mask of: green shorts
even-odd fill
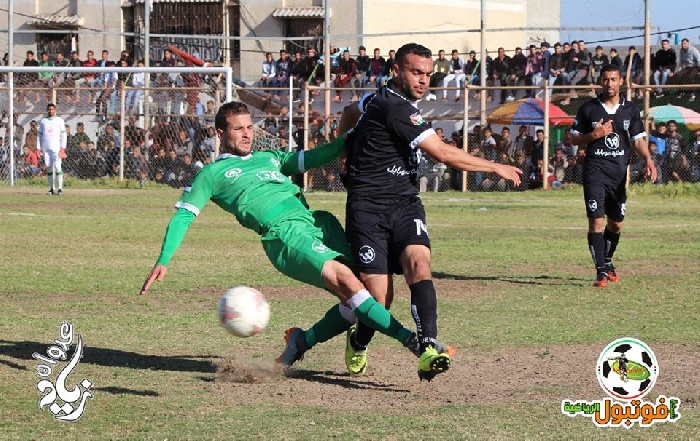
[[[282,273],[294,279],[320,288],[325,289],[322,277],[322,268],[327,261],[336,259],[351,267],[351,261],[350,248],[343,228],[337,218],[327,211],[303,211],[274,225],[262,235],[261,239],[264,250],[274,267]]]

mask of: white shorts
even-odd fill
[[[59,151],[45,150],[43,153],[44,162],[47,168],[47,173],[52,173],[53,167],[55,166],[57,172],[61,171],[61,159],[59,155]]]

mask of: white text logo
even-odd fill
[[[84,379],[78,384],[69,389],[67,385],[67,378],[78,364],[83,354],[83,346],[81,334],[77,336],[76,348],[67,364],[58,372],[55,381],[51,379],[54,369],[59,367],[59,363],[68,359],[68,353],[73,342],[73,327],[71,323],[63,322],[59,329],[59,337],[46,351],[48,357],[35,352],[31,356],[42,363],[36,365],[36,372],[40,379],[37,384],[37,390],[43,394],[38,407],[42,409],[47,406],[57,420],[66,421],[77,421],[84,412],[87,399],[93,396],[89,389],[93,385],[90,380]]]
[[[359,252],[359,256],[362,262],[366,264],[372,262],[375,258],[375,251],[372,247],[365,245],[361,247]]]

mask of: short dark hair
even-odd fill
[[[409,43],[400,47],[396,53],[395,58],[395,64],[402,65],[406,57],[410,54],[417,55],[424,58],[432,58],[432,53],[430,49],[426,47],[416,43]]]
[[[362,45],[360,45],[358,50],[366,50],[366,47]]]
[[[47,107],[47,110],[52,107],[55,108],[56,108],[56,105],[53,103],[48,103],[46,109]]]
[[[604,65],[600,72],[601,78],[604,73],[609,72],[617,72],[621,77],[621,70],[620,66],[613,64],[609,64],[605,66]]]
[[[678,125],[676,120],[672,119],[668,121],[667,120],[667,125],[673,124],[677,126]]]
[[[231,101],[226,103],[220,107],[215,117],[215,128],[218,130],[225,130],[227,127],[227,117],[231,115],[244,114],[251,114],[246,104],[236,101]]]
[[[669,43],[669,40],[667,39],[662,39],[661,42],[662,43],[667,42],[665,43]]]
[[[599,45],[597,47],[596,45],[596,50],[603,50],[603,47]]]
[[[630,45],[632,46],[629,46],[628,50],[636,50],[635,46],[634,45]]]

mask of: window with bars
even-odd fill
[[[223,12],[224,2],[214,0],[210,2],[153,2],[150,17],[150,34],[155,35],[181,35],[177,37],[154,37],[150,38],[149,55],[152,64],[157,64],[163,57],[163,51],[171,44],[190,54],[198,54],[201,59],[216,63],[224,60],[226,51],[230,51],[228,56],[234,60],[240,59],[240,45],[238,40],[233,41],[224,39],[225,26],[225,16]],[[124,28],[125,33],[133,33],[134,36],[126,36],[126,48],[141,58],[144,46],[143,34],[145,8],[143,2],[123,8]],[[231,3],[228,7],[228,31],[231,36],[239,36],[240,22],[239,6]]]

